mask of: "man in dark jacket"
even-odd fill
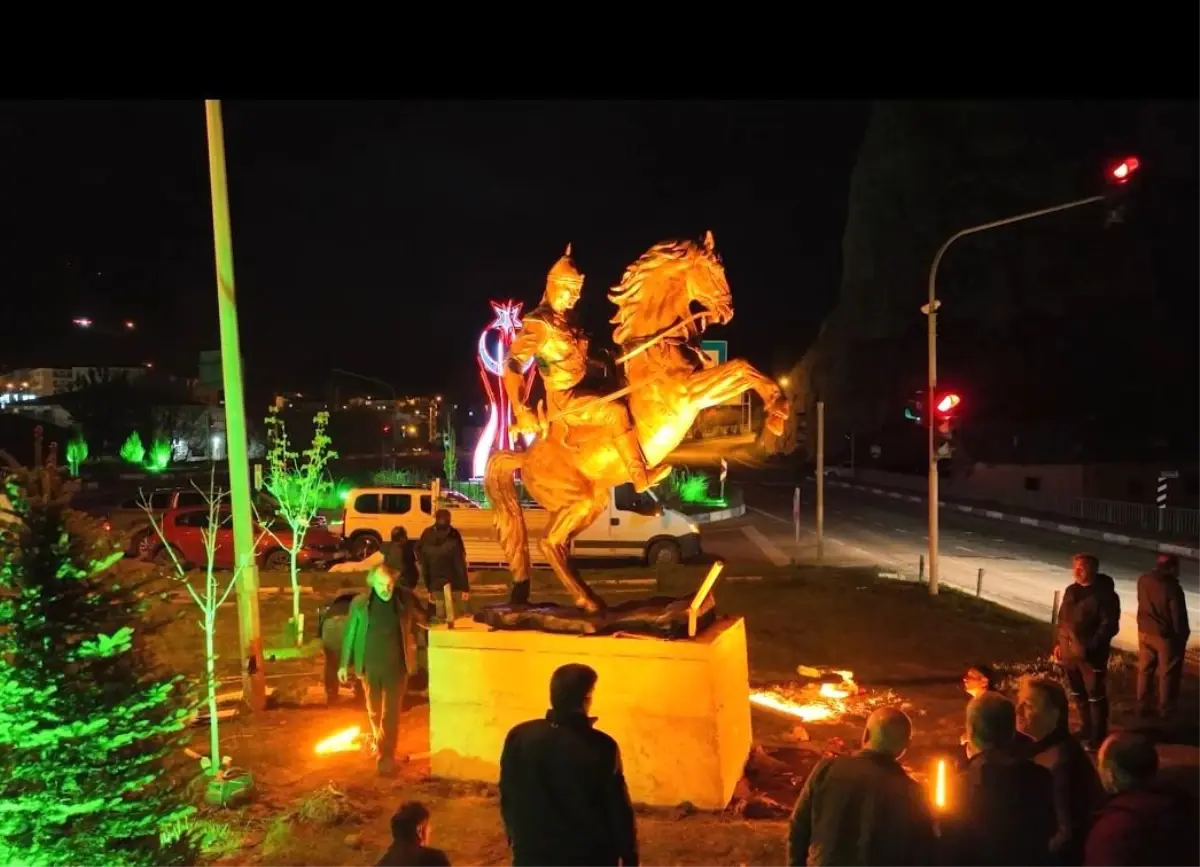
[[[912,732],[911,719],[897,708],[876,709],[868,719],[859,753],[823,759],[814,767],[800,794],[789,823],[788,863],[794,867],[801,865],[927,865],[932,863],[934,836],[933,822],[924,790],[905,771],[898,761],[910,743]]]
[[[511,849],[513,867],[525,865],[624,865],[628,867],[639,864],[634,814],[624,778],[619,747],[610,736],[594,728],[595,719],[588,716],[598,675],[589,666],[569,663],[556,669],[550,681],[550,709],[545,719],[528,721],[515,726],[508,734],[501,754],[499,787],[502,817]]]
[[[352,599],[342,642],[339,678],[345,683],[352,669],[365,683],[369,721],[372,731],[380,775],[389,775],[395,772],[394,758],[398,735],[398,721],[407,689],[408,673],[416,668],[415,628],[423,613],[408,588],[396,587],[398,573],[383,565],[372,570],[368,577],[370,589]]]
[[[446,618],[444,587],[449,586],[458,597],[457,603],[461,605],[464,613],[469,605],[469,587],[467,578],[465,546],[460,532],[452,526],[450,510],[440,509],[436,512],[434,525],[423,532],[418,543],[418,554],[427,589],[433,597],[439,618]]]
[[[1113,639],[1119,630],[1120,616],[1120,603],[1110,580],[1100,580],[1098,559],[1091,554],[1076,554],[1073,559],[1074,583],[1066,588],[1057,615],[1055,657],[1062,664],[1081,723],[1080,737],[1086,747],[1094,751],[1107,734],[1108,718],[1108,703],[1106,689],[1107,668]]]
[[[1056,824],[1050,772],[1018,754],[1014,748],[1016,713],[1012,701],[995,691],[985,691],[970,701],[966,714],[968,762],[953,786],[950,801],[954,810],[943,822],[938,862],[945,864],[1002,865],[1045,865],[1051,863],[1050,846]]]
[[[1051,852],[1056,864],[1077,865],[1081,863],[1083,844],[1092,813],[1101,798],[1100,781],[1088,755],[1069,731],[1068,722],[1069,709],[1066,693],[1057,681],[1044,678],[1024,678],[1019,688],[1018,713],[1021,728],[1035,740],[1029,757],[1051,773],[1056,827],[1051,843]]]
[[[970,667],[963,676],[962,682],[964,690],[972,699],[988,693],[1001,694],[999,687],[999,677],[993,667],[985,664],[977,664]],[[1020,754],[1027,755],[1033,741],[1023,732],[1015,731],[1012,746]],[[964,769],[970,752],[965,750],[959,757],[959,769]],[[960,739],[960,745],[966,747],[968,743],[968,734],[964,733]]]
[[[1096,813],[1085,843],[1083,864],[1092,867],[1121,867],[1129,865],[1180,865],[1200,863],[1200,848],[1197,843],[1194,805],[1189,805],[1180,793],[1172,792],[1157,787],[1154,782],[1158,766],[1158,756],[1153,744],[1143,737],[1132,732],[1109,736],[1099,752],[1100,777],[1110,797]]]
[[[381,552],[384,558],[384,563],[399,575],[399,585],[412,590],[418,586],[419,573],[416,552],[416,545],[409,539],[407,531],[404,527],[396,527],[391,532],[390,542],[383,544]]]
[[[411,801],[403,804],[391,819],[393,842],[379,861],[376,867],[450,867],[450,863],[444,851],[429,846],[431,831],[431,818],[428,810],[421,802]]]
[[[1171,554],[1159,554],[1155,569],[1141,576],[1137,583],[1138,604],[1137,617],[1139,651],[1138,656],[1137,696],[1140,711],[1146,717],[1154,714],[1150,703],[1152,687],[1156,685],[1158,715],[1168,717],[1174,713],[1183,669],[1184,656],[1190,631],[1184,594],[1179,581],[1179,558]]]

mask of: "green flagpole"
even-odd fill
[[[221,106],[219,100],[205,100],[212,205],[226,426],[227,461],[229,467],[235,558],[239,574],[237,588],[239,634],[242,660],[243,700],[254,712],[265,709],[266,697],[259,605],[259,578],[255,559],[247,436],[241,353],[238,330]]]

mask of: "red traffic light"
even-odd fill
[[[937,411],[944,414],[948,414],[958,406],[961,402],[960,396],[953,392],[944,394],[936,406]]]
[[[1128,182],[1131,177],[1140,167],[1140,160],[1135,156],[1128,156],[1110,165],[1108,173],[1109,180],[1118,184],[1124,184]]]
[[[390,425],[383,425],[382,428],[382,432],[384,433],[388,433],[392,430]]]

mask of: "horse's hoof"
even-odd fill
[[[526,579],[525,581],[515,582],[512,586],[510,597],[510,604],[524,605],[529,604],[531,592],[530,582]]]

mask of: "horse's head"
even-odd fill
[[[712,233],[708,232],[702,244],[686,241],[669,241],[654,245],[625,271],[620,283],[608,295],[618,309],[611,322],[616,325],[612,339],[620,346],[635,340],[655,335],[676,324],[687,322],[687,327],[678,329],[681,336],[696,337],[711,324],[725,324],[733,317],[732,299],[723,267],[714,249]]]

